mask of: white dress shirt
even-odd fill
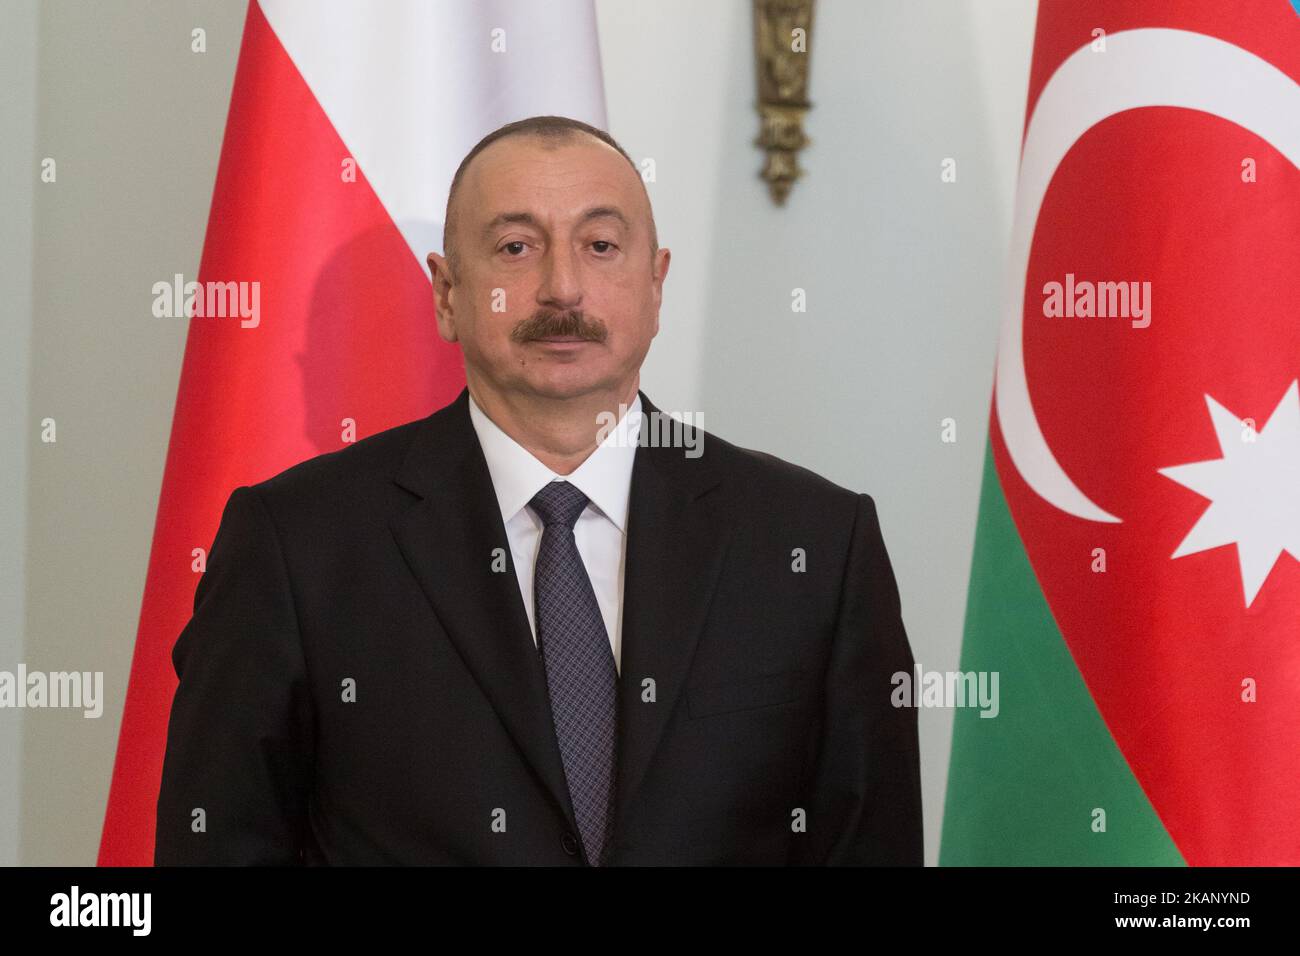
[[[471,395],[469,402],[471,420],[484,454],[509,541],[521,595],[536,645],[537,640],[533,586],[535,564],[544,524],[528,503],[551,480],[569,481],[590,500],[573,527],[577,548],[590,579],[610,641],[616,667],[621,669],[621,628],[626,534],[631,478],[641,419],[641,404],[639,394],[630,409],[586,460],[567,476],[558,475],[505,433],[478,406]]]

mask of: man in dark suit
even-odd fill
[[[156,863],[319,864],[921,864],[923,858],[916,710],[891,705],[892,675],[914,669],[874,502],[798,467],[664,417],[639,388],[639,369],[655,332],[669,251],[658,247],[648,195],[632,161],[608,135],[574,120],[541,116],[496,130],[465,157],[450,189],[443,255],[430,254],[440,334],[462,346],[468,388],[448,407],[232,492],[196,594],[194,614],[172,652],[178,676],[157,813]]]

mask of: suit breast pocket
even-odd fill
[[[748,676],[722,682],[688,687],[686,693],[688,712],[694,718],[781,705],[795,701],[799,696],[803,683],[804,672],[798,668],[781,672]]]

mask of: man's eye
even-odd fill
[[[602,254],[617,247],[611,242],[604,240],[595,240],[592,244],[596,252]],[[606,247],[604,248],[596,248],[598,247]]]
[[[522,253],[526,244],[521,241],[513,241],[506,244],[502,247],[502,250],[508,251],[510,255],[514,256]],[[513,248],[515,247],[520,247],[517,249]]]

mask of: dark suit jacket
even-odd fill
[[[173,660],[180,681],[172,707],[157,815],[157,864],[585,864],[553,726],[545,680],[513,569],[493,571],[494,548],[511,552],[464,390],[451,406],[231,493]],[[890,706],[891,676],[914,666],[873,501],[769,455],[736,447],[707,432],[696,459],[682,448],[638,446],[633,469],[626,549],[614,831],[606,864],[921,864],[922,838],[916,710]]]

